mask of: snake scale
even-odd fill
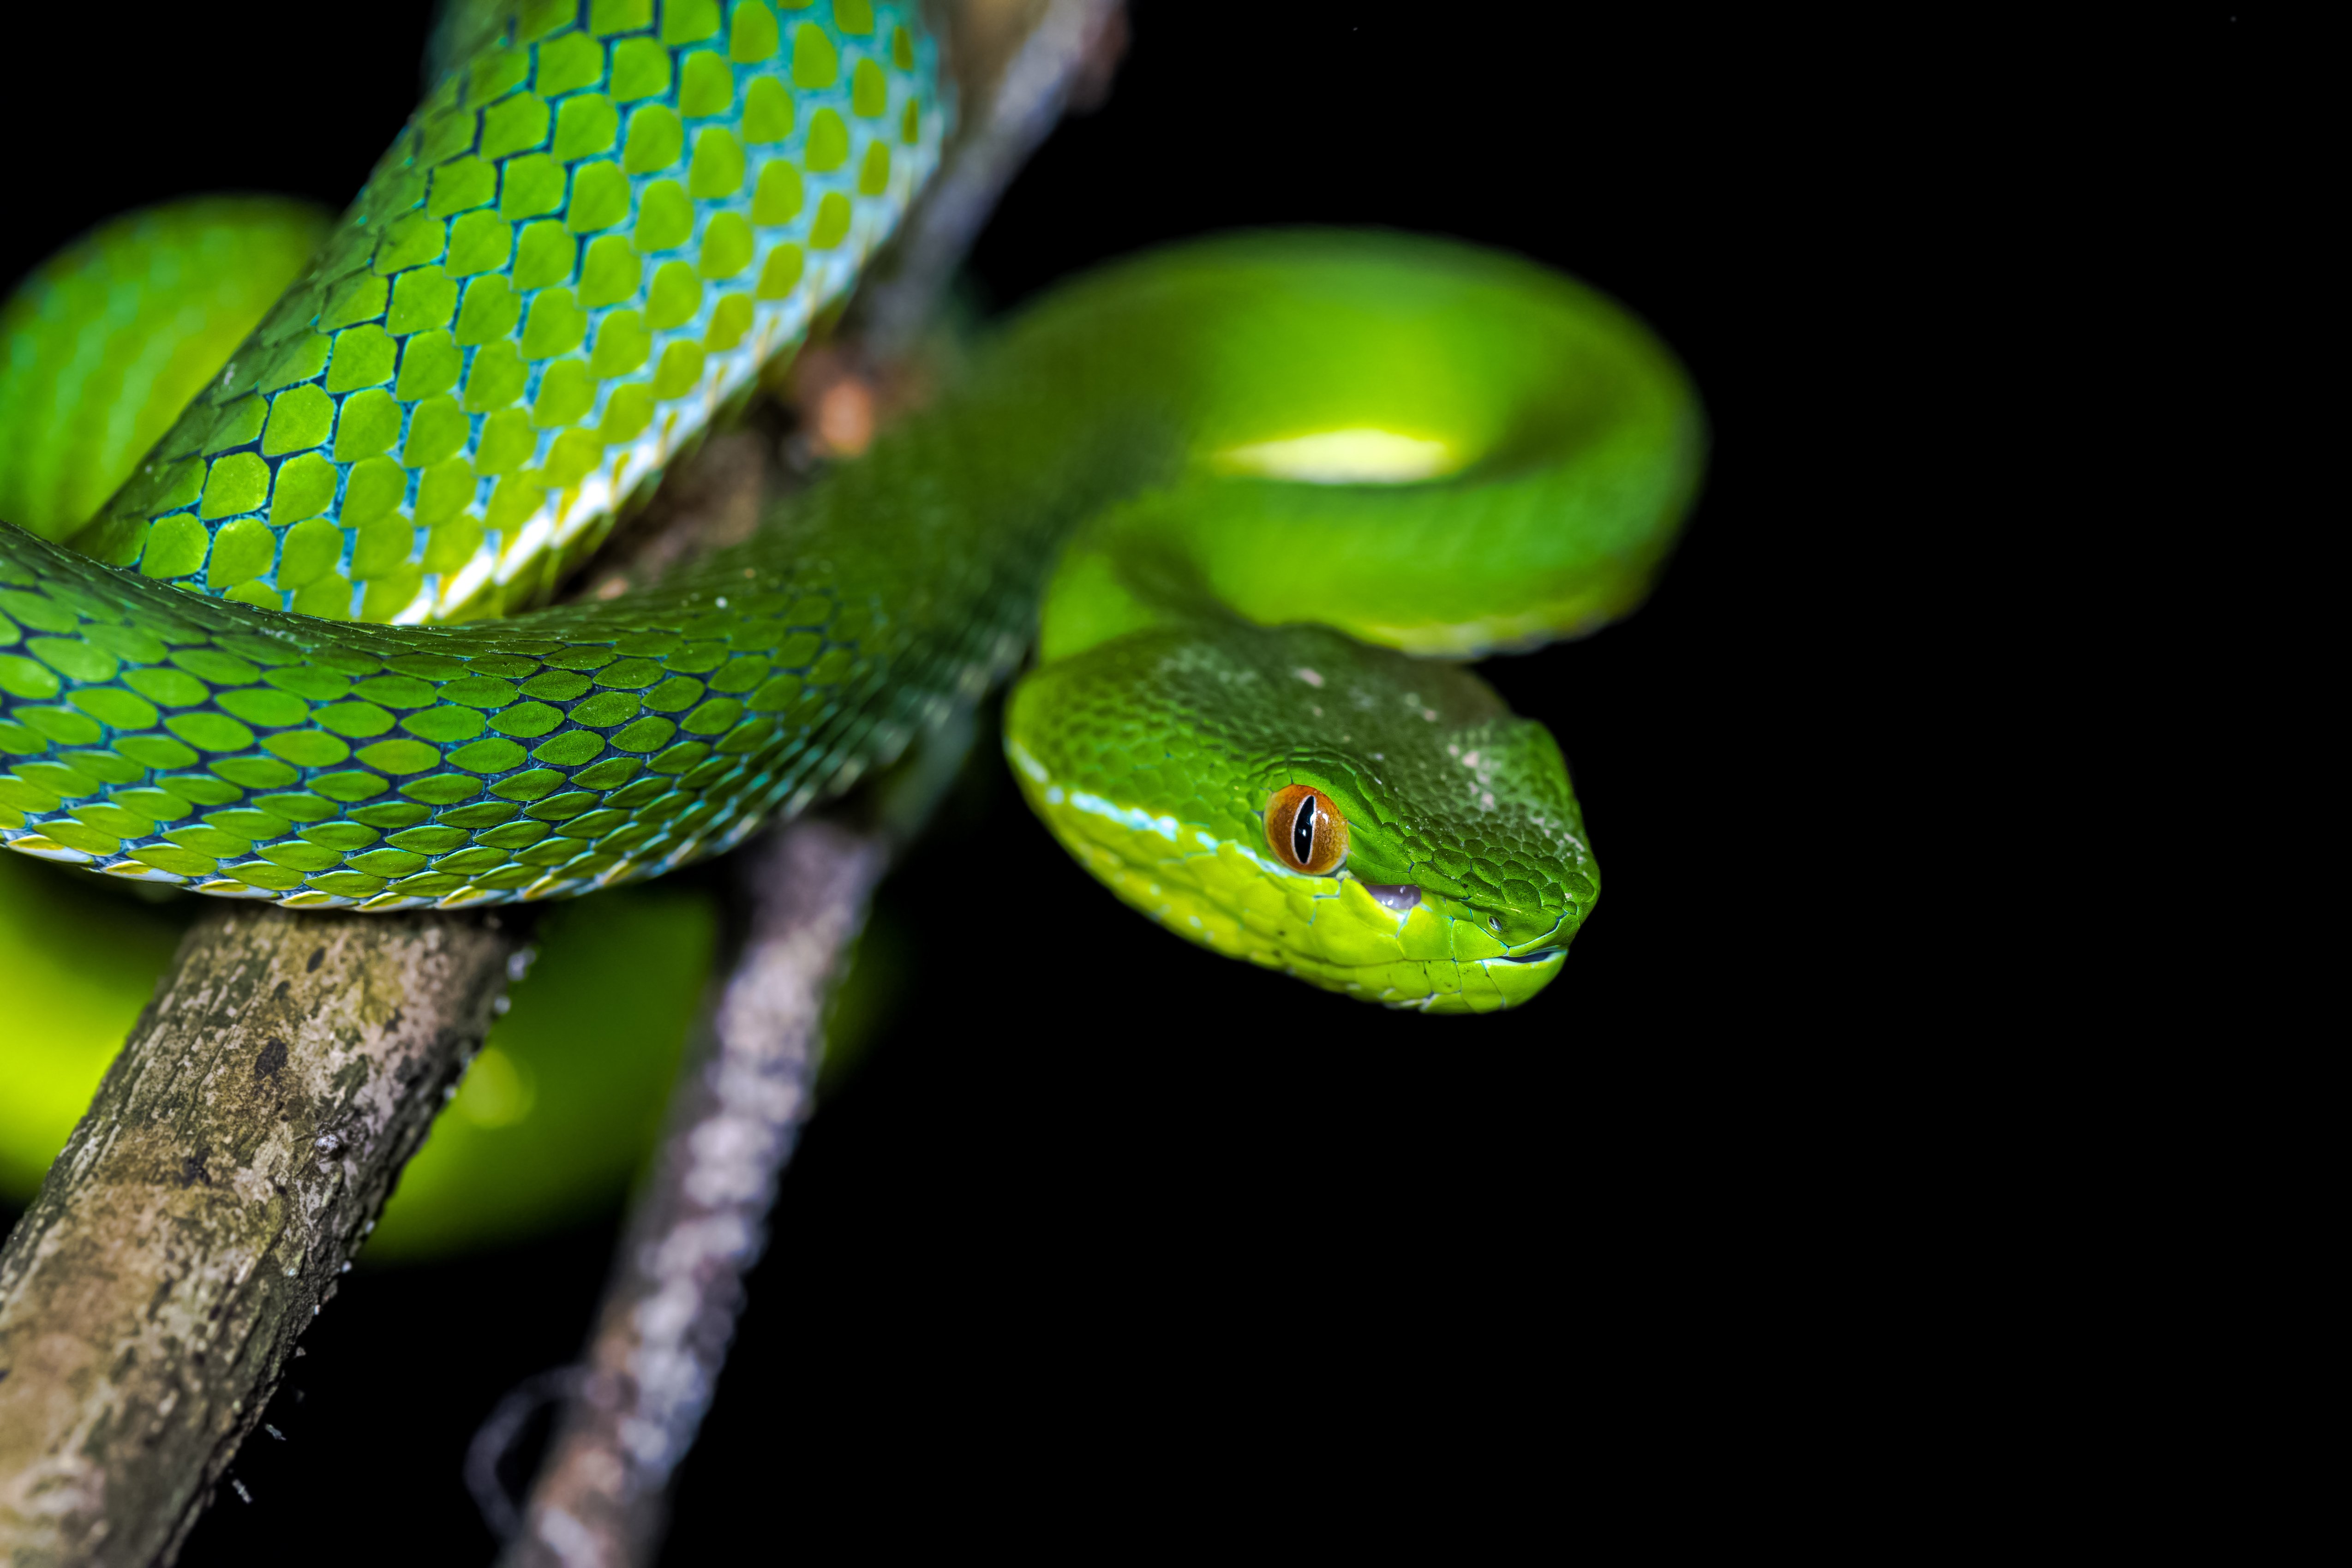
[[[267,200],[184,203],[104,228],[30,279],[7,307],[0,396],[0,832],[11,848],[106,874],[298,907],[446,908],[569,896],[667,871],[845,789],[1034,656],[1006,706],[1005,751],[1026,798],[1059,840],[1122,899],[1180,936],[1360,998],[1445,1013],[1510,1006],[1549,982],[1600,890],[1580,811],[1553,738],[1509,713],[1465,660],[1591,629],[1640,602],[1697,489],[1706,436],[1695,394],[1669,352],[1618,307],[1564,278],[1512,258],[1427,238],[1331,231],[1231,236],[1150,254],[1066,284],[996,333],[942,396],[768,513],[756,535],[606,601],[547,603],[630,501],[828,317],[937,165],[951,113],[918,8],[876,0],[532,0],[507,7],[439,79],[346,214],[328,227]]]

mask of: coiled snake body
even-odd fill
[[[252,278],[311,242],[303,219],[270,204],[190,204],[104,231],[29,281],[7,311],[3,510],[0,616],[0,833],[15,850],[223,896],[375,910],[562,897],[669,870],[843,788],[1037,651],[1006,710],[1006,751],[1027,798],[1061,841],[1125,900],[1183,937],[1367,999],[1446,1012],[1510,1005],[1549,981],[1599,889],[1578,806],[1552,738],[1510,714],[1461,659],[1591,628],[1639,602],[1696,487],[1705,436],[1695,397],[1664,347],[1607,300],[1531,265],[1435,241],[1348,232],[1244,236],[1160,252],[1066,286],[1000,333],[950,392],[769,515],[756,536],[609,601],[535,608],[609,531],[616,509],[807,334],[921,188],[947,126],[916,8],[878,0],[530,0],[441,80],[295,283],[253,328]]]

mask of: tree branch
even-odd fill
[[[0,1258],[0,1558],[16,1565],[168,1562],[267,1402],[300,1332],[316,1316],[486,1031],[528,925],[514,916],[343,915],[229,905],[200,920]]]
[[[812,818],[773,835],[744,856],[743,878],[756,894],[751,931],[718,1007],[707,1047],[689,1062],[672,1100],[659,1161],[623,1237],[574,1399],[532,1493],[523,1532],[504,1561],[514,1565],[620,1564],[648,1560],[665,1520],[667,1480],[690,1446],[714,1389],[742,1301],[742,1279],[760,1255],[777,1181],[811,1106],[823,999],[842,952],[855,935],[888,858],[885,836]]]
[[[654,1171],[634,1206],[583,1366],[543,1385],[569,1391],[568,1405],[501,1568],[623,1568],[651,1561],[666,1521],[668,1479],[691,1446],[719,1375],[743,1300],[743,1279],[761,1254],[776,1185],[812,1105],[824,997],[891,856],[921,828],[970,746],[972,717],[966,711],[888,776],[868,784],[864,826],[852,827],[848,810],[790,826],[738,860],[752,911],[751,934],[703,1045],[684,1066]],[[969,0],[950,12],[953,65],[971,116],[899,240],[848,315],[844,338],[795,366],[794,388],[809,445],[848,456],[870,440],[876,418],[908,400],[888,394],[908,376],[920,334],[995,201],[1066,108],[1104,93],[1126,37],[1120,0]],[[499,1441],[477,1444],[478,1490],[495,1490]]]

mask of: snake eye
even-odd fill
[[[1277,792],[1265,811],[1266,839],[1277,860],[1290,869],[1310,875],[1327,875],[1336,870],[1346,858],[1349,847],[1348,822],[1326,795],[1309,785],[1291,784]]]

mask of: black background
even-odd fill
[[[1143,4],[1110,101],[1059,132],[1004,201],[971,263],[981,292],[1000,306],[1138,246],[1240,225],[1337,221],[1434,231],[1514,249],[1578,273],[1643,315],[1688,363],[1715,423],[1710,479],[1684,545],[1648,606],[1600,636],[1486,667],[1514,707],[1549,724],[1571,762],[1607,888],[1559,981],[1525,1011],[1482,1020],[1389,1016],[1218,959],[1154,931],[1071,864],[992,773],[885,893],[913,944],[915,979],[873,1057],[808,1131],[702,1444],[681,1473],[669,1562],[700,1563],[951,1527],[983,1541],[1240,1540],[1244,1510],[1270,1509],[1281,1540],[1429,1526],[1447,1543],[1629,1529],[1663,1542],[1738,1510],[1807,1506],[1830,1477],[1761,1502],[1750,1479],[1821,1454],[1896,1473],[1870,1434],[1950,1397],[2010,1310],[1973,1269],[2032,1123],[1975,1112],[2034,1096],[1977,993],[2017,942],[1947,805],[1998,781],[1917,734],[1955,703],[1942,637],[1955,574],[1994,626],[2017,609],[1970,555],[1967,469],[2000,423],[1974,399],[2041,395],[2007,310],[2028,272],[2080,281],[2068,239],[2140,166],[2084,104],[2129,70],[2110,55],[2000,22],[1861,31],[1778,15],[1726,26],[1699,11],[1561,22],[1555,7],[1298,5],[1240,8]],[[313,1332],[258,1437],[182,1561],[222,1563],[328,1540],[338,1561],[483,1561],[492,1550],[458,1479],[466,1439],[502,1391],[578,1348],[613,1238],[606,1226],[463,1264],[356,1273]],[[424,10],[388,7],[368,40],[308,5],[241,6],[228,25],[156,16],[76,122],[111,148],[102,173],[64,143],[16,169],[7,275],[120,208],[201,188],[290,188],[340,205],[412,106]],[[2229,120],[2239,37],[2221,12],[2151,43],[2207,91],[2168,101],[2147,135]],[[296,82],[334,59],[332,111],[293,119]],[[21,101],[5,109],[13,145],[35,145],[43,122]]]

